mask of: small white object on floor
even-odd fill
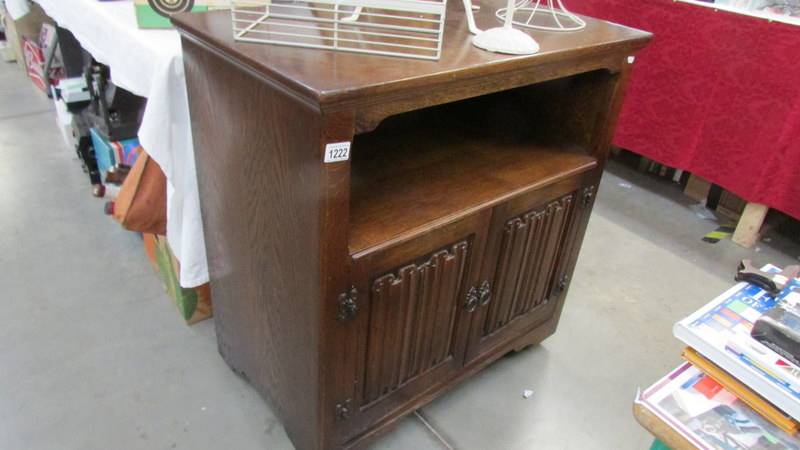
[[[619,181],[618,186],[626,189],[630,189],[632,188],[632,184],[624,182],[620,182]]]
[[[527,399],[531,397],[533,394],[533,390],[528,389],[524,389],[526,390],[523,390],[523,398]]]
[[[690,206],[690,207],[698,218],[705,220],[716,220],[716,218],[711,210],[708,209],[705,205],[701,203],[697,203]]]

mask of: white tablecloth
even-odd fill
[[[133,1],[100,2],[96,0],[35,0],[59,25],[70,30],[85,49],[99,61],[110,67],[112,80],[116,85],[148,99],[139,135],[142,145],[163,170],[167,178],[167,237],[173,251],[180,262],[180,284],[185,287],[195,287],[208,281],[208,272],[202,228],[193,148],[180,40],[175,30],[142,30],[137,27]]]
[[[16,20],[24,16],[29,13],[29,6],[27,0],[5,0],[4,2],[7,10],[11,19]]]

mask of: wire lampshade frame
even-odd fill
[[[586,27],[586,22],[580,17],[566,9],[561,0],[521,0],[516,3],[515,11],[513,13],[513,24],[517,26],[532,29],[547,31],[578,31]],[[508,12],[508,8],[500,8],[495,12],[496,17],[504,22]]]

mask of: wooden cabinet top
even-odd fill
[[[173,20],[184,36],[219,53],[223,57],[246,67],[276,83],[288,92],[317,105],[327,105],[358,102],[365,98],[454,83],[543,66],[571,64],[586,58],[595,58],[611,54],[632,53],[644,46],[651,37],[650,33],[588,17],[586,29],[576,32],[530,32],[542,47],[536,55],[517,56],[492,53],[476,48],[471,44],[462,3],[456,0],[451,0],[447,13],[442,55],[439,62],[264,44],[236,42],[233,37],[230,12],[224,11],[195,14],[178,14]],[[481,2],[481,11],[475,13],[478,27],[487,28],[501,25],[492,15],[501,2],[493,1]]]

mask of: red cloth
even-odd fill
[[[762,203],[800,219],[800,27],[755,18],[669,0],[571,0],[565,5],[573,11],[653,32],[655,36],[650,45],[638,55],[614,140],[617,145],[667,165],[687,170],[711,181],[751,202]]]

